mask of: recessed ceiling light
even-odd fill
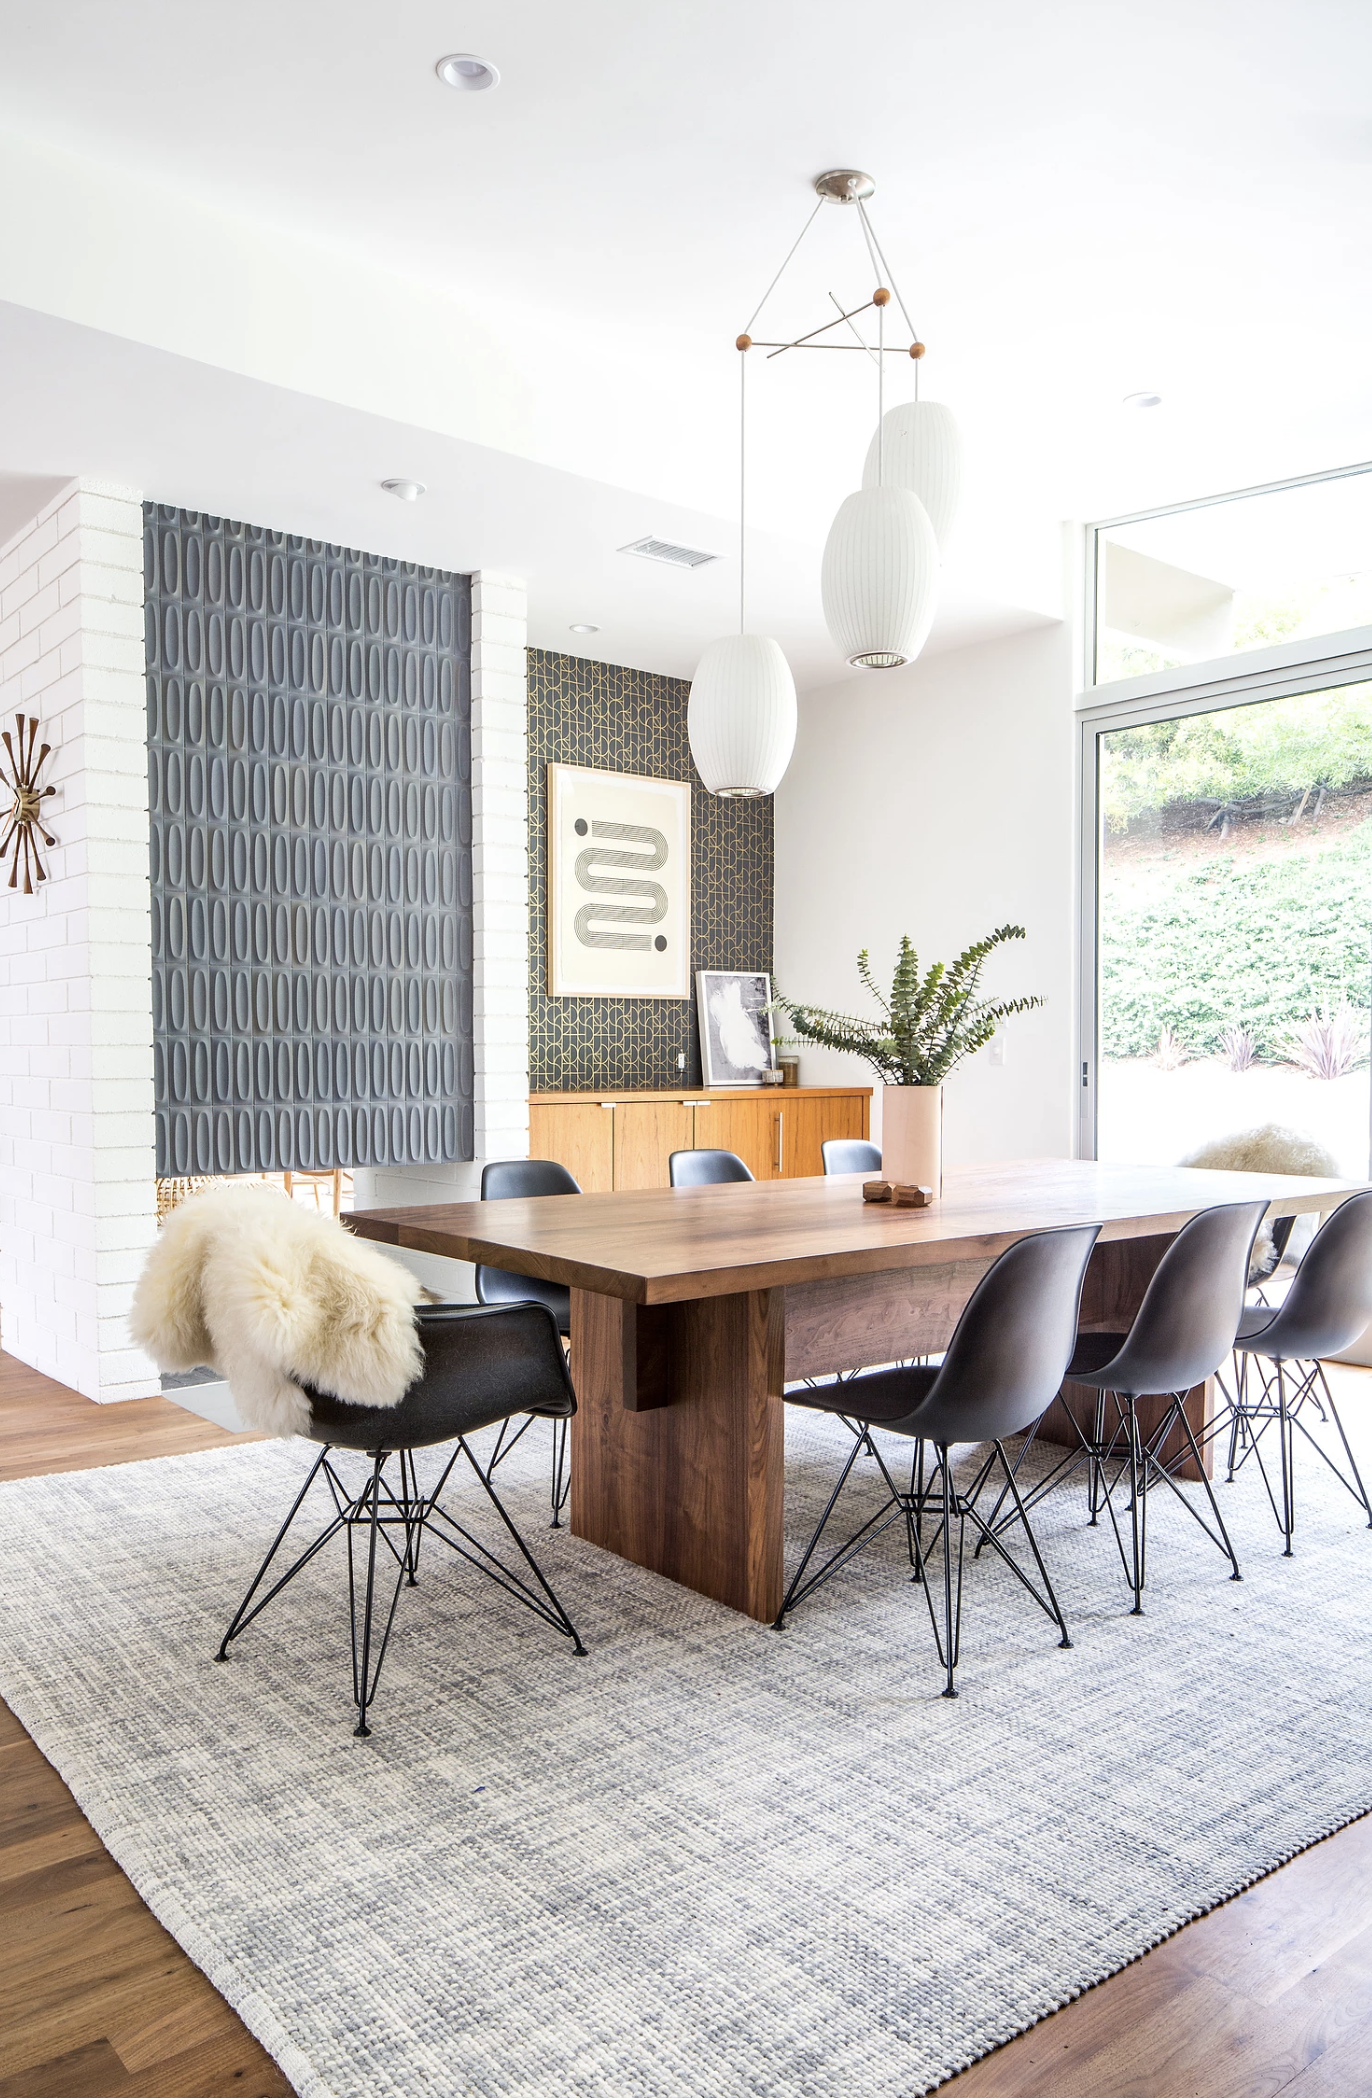
[[[447,55],[438,61],[435,70],[438,77],[449,86],[462,92],[475,92],[492,88],[499,83],[500,75],[495,65],[473,54],[458,53]]]
[[[1136,409],[1150,409],[1161,405],[1162,397],[1159,393],[1146,390],[1132,393],[1124,397],[1122,405]]]
[[[382,488],[400,500],[409,503],[417,501],[426,491],[426,484],[415,480],[399,478],[385,479],[381,484]]]
[[[600,631],[599,625],[585,622],[577,622],[569,625],[569,632],[576,634],[594,634]]]

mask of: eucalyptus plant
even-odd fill
[[[981,974],[988,957],[1001,943],[1026,937],[1023,926],[1004,925],[964,950],[949,967],[938,961],[922,974],[918,957],[908,936],[902,936],[889,1000],[873,980],[868,950],[861,950],[856,964],[861,982],[881,1009],[874,1020],[821,1010],[778,995],[774,1003],[789,1016],[796,1030],[793,1044],[808,1043],[861,1056],[888,1085],[937,1086],[960,1061],[989,1042],[1003,1019],[1043,1004],[1038,995],[998,1001],[978,999]]]

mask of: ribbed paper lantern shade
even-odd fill
[[[876,668],[898,667],[916,657],[926,640],[936,611],[939,568],[938,545],[930,519],[919,500],[905,488],[885,486],[852,493],[841,505],[828,536],[821,570],[821,593],[824,615],[830,634],[850,664]]]
[[[919,499],[929,516],[941,554],[946,552],[956,518],[961,492],[961,440],[955,419],[945,404],[923,401],[902,404],[886,412],[880,430],[872,436],[861,483],[865,490],[882,485],[907,489]]]
[[[797,713],[794,680],[779,644],[769,637],[743,634],[724,637],[708,645],[698,665],[688,701],[688,736],[693,759],[708,791],[722,797],[750,798],[774,793],[789,761],[796,737]]]

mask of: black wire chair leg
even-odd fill
[[[561,1418],[553,1421],[553,1453],[551,1493],[552,1515],[550,1526],[555,1529],[563,1527],[561,1517],[570,1489],[569,1446],[569,1419]]]
[[[844,1544],[835,1551],[816,1575],[806,1582],[804,1576],[855,1464],[869,1442],[868,1436],[855,1434],[855,1439],[817,1526],[793,1575],[773,1624],[773,1629],[783,1630],[786,1615],[802,1598],[829,1578],[866,1542],[872,1541],[874,1526],[892,1505],[890,1500]],[[904,1513],[902,1497],[895,1493],[896,1515]]]
[[[1231,1580],[1242,1581],[1242,1576],[1235,1550],[1230,1539],[1210,1480],[1205,1470],[1202,1453],[1184,1406],[1183,1394],[1175,1394],[1172,1413],[1185,1438],[1218,1531],[1218,1536],[1206,1524],[1172,1476],[1170,1469],[1150,1456],[1145,1466],[1145,1491],[1147,1474],[1150,1470],[1171,1487],[1181,1504],[1231,1562]]]
[[[1004,1524],[999,1523],[1000,1512],[1009,1494],[1009,1481],[1002,1487],[989,1517],[985,1519],[987,1528],[993,1531],[1008,1526],[1016,1517],[1007,1518]],[[1018,1471],[1035,1440],[1042,1421],[1041,1416],[1029,1429],[1023,1439],[1015,1460],[1014,1471]],[[987,1539],[980,1534],[973,1553],[974,1559],[979,1559]],[[1050,1476],[1050,1483],[1057,1483],[1059,1474],[1063,1468],[1060,1464]],[[1079,1453],[1072,1451],[1074,1461]]]
[[[568,1613],[543,1573],[528,1546],[498,1497],[488,1477],[469,1449],[464,1438],[458,1437],[459,1445],[506,1530],[541,1588],[551,1608],[551,1618],[573,1642],[573,1654],[578,1657],[585,1657],[587,1651]]]
[[[354,1700],[358,1707],[358,1724],[353,1730],[356,1737],[369,1737],[371,1731],[365,1720],[374,1685],[369,1679],[380,1496],[380,1478],[385,1459],[385,1451],[378,1451],[374,1461],[372,1477],[367,1491],[370,1502],[370,1519],[368,1525],[368,1554],[360,1672],[358,1668],[356,1614],[353,1607],[353,1664]],[[352,1570],[352,1524],[349,1528],[350,1603],[354,1602]]]
[[[964,1528],[956,1497],[952,1489],[949,1446],[939,1445],[939,1455],[942,1477],[942,1511],[944,1594],[944,1640],[938,1643],[938,1628],[935,1622],[935,1635],[946,1670],[946,1685],[941,1695],[950,1699],[959,1696],[954,1679],[959,1656],[962,1593]],[[951,1525],[955,1511],[959,1518],[956,1595],[953,1582]]]
[[[1064,1618],[1034,1534],[1021,1500],[1013,1469],[1007,1463],[1002,1445],[997,1441],[995,1447],[1005,1471],[1008,1489],[1014,1499],[1022,1526],[1049,1601],[1049,1613],[1055,1620],[1062,1635],[1059,1646],[1069,1650],[1072,1644]]]
[[[1104,1444],[1105,1408],[1106,1394],[1101,1390],[1097,1394],[1092,1438],[1089,1447],[1090,1470],[1088,1503],[1089,1507],[1089,1526],[1098,1526],[1102,1479],[1101,1454]]]
[[[406,1546],[404,1568],[407,1586],[417,1586],[419,1548],[423,1533],[423,1498],[420,1493],[414,1451],[400,1451],[402,1500],[406,1513]],[[413,1519],[413,1510],[417,1506],[421,1512],[417,1521]]]
[[[1326,1453],[1309,1433],[1308,1429],[1304,1431],[1318,1452],[1360,1504],[1368,1517],[1368,1526],[1372,1528],[1372,1504],[1360,1474],[1322,1364],[1316,1363],[1313,1369],[1324,1392],[1324,1403],[1337,1431],[1349,1465],[1352,1480],[1346,1479]]]
[[[1134,1602],[1131,1614],[1143,1615],[1142,1592],[1146,1577],[1146,1511],[1147,1467],[1141,1461],[1140,1440],[1135,1399],[1131,1396],[1127,1399],[1129,1442],[1130,1508],[1132,1547],[1132,1585]]]
[[[228,1645],[249,1622],[249,1606],[292,1525],[299,1510],[329,1454],[327,1445],[314,1462],[302,1487],[251,1583],[226,1631],[215,1659],[221,1662],[226,1661]],[[306,1561],[341,1525],[341,1517],[328,1527],[310,1550],[251,1614],[253,1618]]]
[[[1292,1536],[1294,1526],[1293,1483],[1294,1450],[1293,1446],[1291,1416],[1288,1405],[1283,1362],[1278,1361],[1277,1367],[1279,1440],[1281,1468],[1281,1525],[1284,1539],[1283,1556],[1293,1557]]]
[[[1236,1452],[1241,1428],[1247,1421],[1247,1380],[1248,1358],[1245,1354],[1235,1357],[1238,1365],[1235,1380],[1235,1395],[1231,1403],[1231,1413],[1226,1483],[1233,1483],[1236,1469]]]

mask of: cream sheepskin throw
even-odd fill
[[[354,1404],[395,1406],[421,1371],[423,1356],[415,1328],[414,1305],[427,1294],[404,1267],[346,1230],[336,1219],[304,1208],[270,1188],[251,1185],[210,1190],[181,1203],[164,1222],[137,1284],[130,1320],[132,1337],[167,1372],[210,1366],[225,1376],[243,1421],[264,1432],[282,1436],[306,1431],[311,1417],[301,1382]]]
[[[1271,1122],[1248,1130],[1233,1133],[1206,1143],[1177,1162],[1184,1167],[1325,1177],[1338,1177],[1338,1163],[1329,1152],[1304,1133]],[[1254,1247],[1253,1269],[1261,1270],[1271,1258],[1274,1250],[1269,1223],[1264,1222]]]

